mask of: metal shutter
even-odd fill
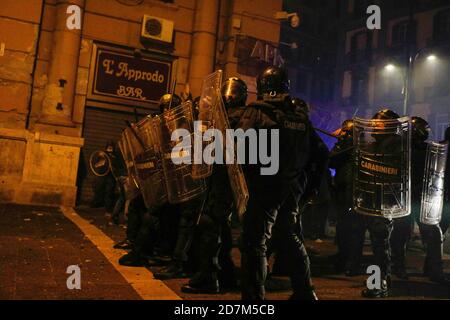
[[[83,133],[85,143],[80,156],[80,166],[78,175],[79,179],[78,186],[78,204],[89,204],[93,198],[93,184],[95,177],[91,172],[89,168],[89,158],[92,152],[99,150],[103,150],[110,139],[116,142],[120,139],[122,131],[126,126],[125,120],[135,123],[135,117],[133,113],[129,113],[97,108],[87,107],[86,109]]]

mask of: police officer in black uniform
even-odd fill
[[[216,293],[225,288],[235,287],[236,283],[234,272],[234,266],[231,256],[232,242],[230,223],[231,214],[233,209],[233,196],[229,181],[226,164],[215,164],[213,167],[213,172],[209,182],[209,189],[204,211],[201,216],[198,227],[199,235],[198,248],[200,255],[199,260],[199,270],[190,280],[188,284],[182,287],[182,292],[199,293]],[[247,97],[247,87],[244,81],[235,77],[231,77],[226,80],[222,88],[222,95],[228,113],[231,128],[236,125],[245,109]]]
[[[249,189],[250,196],[246,212],[243,219],[243,229],[241,241],[242,287],[242,299],[247,300],[261,300],[265,298],[265,290],[264,285],[267,274],[266,243],[270,238],[275,220],[284,233],[286,244],[291,255],[289,262],[289,272],[293,289],[292,299],[317,299],[312,284],[308,257],[302,238],[298,236],[298,203],[303,191],[304,181],[298,181],[304,178],[304,169],[315,151],[314,137],[315,133],[308,119],[307,114],[295,112],[289,94],[289,83],[285,71],[277,67],[269,67],[257,78],[257,88],[259,101],[251,104],[247,107],[238,126],[244,130],[251,129],[268,129],[268,141],[271,141],[270,135],[275,133],[272,129],[279,129],[279,171],[274,175],[261,175],[261,165],[244,165],[244,170]],[[267,150],[272,150],[270,143]]]
[[[97,177],[94,183],[94,198],[92,202],[91,207],[99,207],[104,206],[107,213],[112,213],[115,205],[116,197],[116,178],[111,170],[106,176],[102,177]],[[116,158],[117,150],[114,141],[109,140],[106,145],[104,151],[109,157],[112,161]]]
[[[338,139],[331,152],[329,166],[335,169],[336,173],[334,179],[334,195],[337,212],[336,235],[336,243],[338,251],[335,262],[335,266],[338,272],[344,271],[347,276],[353,276],[361,274],[361,262],[365,230],[364,225],[364,217],[352,211],[353,205],[353,158],[354,154],[353,137],[353,120],[349,119],[344,121],[340,129],[335,133]]]
[[[380,268],[381,274],[381,284],[380,288],[366,289],[362,291],[362,296],[368,298],[383,298],[389,296],[389,291],[391,279],[391,265],[390,238],[393,227],[393,220],[379,216],[364,216],[365,226],[369,231],[370,234],[375,263]],[[392,148],[398,148],[397,136],[375,136],[375,141],[372,147],[374,153],[382,153],[388,152]],[[400,116],[392,110],[385,108],[375,114],[373,119],[386,120],[391,120],[400,118]],[[354,232],[364,232],[361,230],[354,230]]]
[[[399,278],[406,279],[408,278],[405,266],[406,245],[410,239],[414,220],[418,224],[422,239],[426,249],[426,257],[424,267],[424,275],[429,277],[432,281],[444,284],[450,284],[443,272],[443,263],[442,259],[443,251],[443,236],[439,224],[435,225],[428,225],[420,222],[420,217],[422,190],[425,168],[427,145],[425,141],[429,138],[430,127],[426,120],[420,117],[412,117],[411,176],[412,181],[411,184],[411,215],[394,220],[394,228],[391,237],[391,242],[393,266],[393,271]]]
[[[160,215],[165,214],[170,215],[170,210],[165,206],[158,208],[152,212],[146,208],[142,194],[131,201],[128,210],[127,241],[116,245],[115,248],[130,248],[131,251],[119,259],[119,264],[127,266],[145,266],[151,264],[158,264],[158,262],[150,259],[155,253],[155,247],[161,239]],[[161,97],[159,107],[161,113],[165,111],[170,106],[175,107],[181,104],[181,99],[176,95],[167,94]]]
[[[178,216],[177,222],[176,239],[173,250],[171,259],[168,265],[162,270],[154,274],[154,277],[161,280],[177,278],[184,278],[188,276],[194,268],[190,260],[190,252],[194,235],[196,224],[203,202],[203,197],[199,197],[182,203],[177,206]],[[165,94],[160,101],[160,108],[162,113],[170,107],[175,107],[181,104],[182,100],[178,96],[174,94],[172,99],[171,94]],[[166,215],[165,211],[161,210],[161,215]],[[173,211],[174,205],[169,204]],[[167,223],[171,223],[171,221],[166,219]],[[167,211],[167,206],[163,209]],[[168,228],[172,231],[172,226]]]

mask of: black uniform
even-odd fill
[[[244,170],[248,184],[250,196],[246,212],[244,216],[241,250],[242,254],[242,299],[264,299],[265,295],[264,283],[267,275],[266,243],[272,234],[272,228],[276,221],[284,236],[286,245],[291,255],[289,271],[294,293],[293,298],[311,297],[313,290],[309,265],[309,259],[303,241],[298,235],[298,204],[303,191],[304,181],[299,181],[304,175],[305,167],[314,153],[314,132],[306,114],[302,116],[294,111],[289,99],[278,103],[272,103],[258,102],[250,104],[245,111],[238,127],[246,130],[251,128],[258,129],[279,129],[280,138],[279,145],[279,172],[272,176],[266,176],[260,175],[260,165],[245,165]]]
[[[94,197],[91,204],[91,207],[105,207],[106,212],[112,213],[115,205],[116,199],[116,178],[111,170],[106,176],[96,178],[93,185],[94,193]],[[104,151],[108,155],[112,162],[115,162],[118,155],[117,149],[112,141],[107,144]]]
[[[229,181],[226,164],[214,164],[212,176],[209,179],[209,188],[205,205],[199,221],[198,230],[198,245],[197,249],[199,253],[199,270],[190,281],[188,285],[181,288],[185,292],[204,292],[217,293],[221,287],[229,288],[235,286],[234,264],[231,257],[232,242],[230,220],[233,209],[233,196]],[[227,109],[231,128],[236,125],[245,109],[245,107]]]
[[[330,159],[329,166],[335,169],[336,173],[334,179],[334,189],[335,203],[337,211],[336,236],[336,243],[338,250],[336,261],[336,268],[340,271],[344,271],[350,276],[359,274],[360,270],[364,239],[365,230],[364,217],[352,211],[353,203],[353,141],[352,136],[338,141],[333,148],[330,154]]]

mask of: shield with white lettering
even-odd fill
[[[420,217],[420,222],[429,225],[436,225],[440,223],[442,216],[444,197],[444,179],[445,175],[448,145],[434,142],[427,143],[427,152],[426,157],[424,178],[423,182],[421,206]]]
[[[127,171],[127,177],[124,179],[118,179],[122,184],[124,188],[125,197],[128,201],[132,200],[138,196],[140,191],[138,185],[136,181],[136,177],[133,159],[132,154],[130,150],[126,136],[125,131],[130,129],[126,128],[118,142],[118,145],[125,163]]]
[[[370,120],[358,118],[354,118],[354,143],[355,147],[354,160],[354,170],[353,207],[356,212],[366,215],[384,217],[389,219],[402,217],[410,214],[411,205],[410,168],[410,125],[408,117],[391,120]]]
[[[206,188],[204,179],[194,179],[192,174],[193,170],[192,166],[192,144],[194,128],[193,109],[192,103],[188,101],[179,106],[165,111],[162,115],[155,117],[158,140],[160,143],[165,180],[167,188],[168,199],[170,203],[181,203],[197,197],[203,194]]]
[[[167,191],[165,182],[159,142],[156,127],[158,124],[153,117],[147,116],[138,123],[133,124],[124,131],[133,162],[134,176],[142,194],[145,204],[148,209],[153,209],[167,202]]]
[[[107,153],[103,151],[96,151],[91,154],[89,164],[90,164],[90,168],[93,174],[99,177],[102,177],[108,175],[111,171],[111,160]]]

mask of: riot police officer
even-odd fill
[[[131,251],[119,259],[119,264],[127,266],[133,266],[158,265],[159,261],[150,259],[155,253],[156,246],[161,247],[161,242],[164,238],[160,231],[167,230],[166,224],[161,227],[161,222],[160,217],[164,212],[168,217],[174,211],[167,205],[151,209],[146,207],[141,193],[137,198],[133,199],[130,203],[128,213],[129,218],[127,228],[127,240],[114,246],[117,248],[130,248]],[[159,108],[161,113],[170,108],[175,107],[181,104],[181,100],[177,95],[165,94],[160,98]],[[163,219],[162,222],[167,222],[167,219]]]
[[[243,219],[243,229],[241,241],[242,291],[242,299],[247,300],[260,300],[265,298],[265,290],[264,285],[267,275],[266,242],[271,238],[273,223],[278,222],[279,229],[283,229],[284,240],[291,256],[288,267],[293,289],[292,299],[317,299],[313,288],[310,271],[309,260],[302,238],[297,235],[299,199],[303,192],[304,182],[304,170],[309,161],[315,154],[314,131],[308,119],[307,114],[296,112],[292,105],[289,95],[289,81],[284,70],[277,67],[268,67],[257,79],[258,100],[247,107],[239,123],[238,127],[244,130],[253,129],[268,129],[268,136],[279,132],[279,171],[273,175],[261,175],[261,164],[252,165],[248,164],[244,165],[244,171],[248,185],[250,196],[246,212]],[[269,144],[267,150],[273,150]]]
[[[198,229],[199,233],[198,249],[200,253],[199,262],[199,270],[190,280],[188,284],[182,287],[182,291],[193,293],[218,293],[220,289],[234,287],[236,283],[234,272],[234,266],[231,256],[232,242],[230,223],[231,214],[233,209],[233,198],[232,191],[230,187],[226,165],[222,164],[215,164],[209,182],[209,190],[205,206],[199,221]],[[233,128],[239,120],[245,108],[247,97],[247,87],[244,81],[236,77],[231,77],[226,80],[222,88],[222,96],[229,116],[230,126]]]
[[[334,193],[337,212],[336,235],[336,243],[338,251],[335,262],[335,266],[338,271],[345,271],[346,276],[354,276],[361,273],[361,262],[365,230],[363,217],[352,210],[353,204],[353,153],[354,149],[353,142],[353,120],[349,119],[344,121],[340,129],[334,133],[338,139],[330,154],[330,159],[329,166],[335,169],[336,173],[334,179]]]
[[[429,137],[430,127],[426,120],[420,117],[412,117],[411,121],[412,125],[411,172],[411,176],[412,180],[411,185],[411,208],[412,213],[408,216],[394,220],[394,227],[391,238],[391,242],[393,265],[393,271],[399,278],[406,279],[408,278],[405,266],[406,245],[410,239],[412,228],[415,220],[417,222],[421,234],[422,240],[426,248],[426,257],[424,267],[424,275],[429,277],[432,281],[445,284],[448,284],[448,280],[444,277],[442,256],[443,248],[443,236],[439,224],[435,225],[428,225],[420,222],[420,217],[422,190],[425,167],[427,147],[426,141]]]
[[[99,207],[104,206],[107,213],[112,213],[115,205],[116,197],[115,190],[116,192],[116,178],[111,170],[106,176],[102,177],[97,177],[94,183],[94,198],[92,202],[91,207]],[[104,151],[108,155],[109,159],[114,160],[116,157],[117,150],[114,141],[110,140],[106,144]]]
[[[362,290],[362,296],[369,298],[383,298],[388,296],[390,287],[391,277],[391,265],[390,238],[393,227],[393,219],[382,216],[364,216],[365,225],[363,230],[354,230],[354,232],[362,232],[366,228],[369,230],[375,263],[380,269],[381,273],[381,284],[380,288],[366,289]],[[374,135],[375,141],[370,147],[373,154],[383,154],[391,152],[399,147],[398,137],[394,135]],[[377,120],[393,120],[401,117],[392,110],[385,108],[375,114],[372,119]],[[358,225],[357,227],[362,227]]]
[[[160,113],[162,113],[170,108],[173,108],[178,106],[181,105],[182,101],[180,97],[176,94],[169,94],[169,93],[164,95],[160,98],[159,105]]]
[[[155,278],[163,280],[165,279],[182,278],[187,277],[191,270],[192,265],[188,262],[190,258],[189,254],[194,236],[195,228],[198,217],[203,201],[203,197],[198,197],[182,203],[177,206],[178,213],[178,219],[174,220],[162,219],[167,223],[171,224],[176,221],[177,225],[176,236],[176,240],[174,243],[171,259],[168,265],[164,269],[159,272],[154,274]],[[160,100],[160,109],[161,113],[171,108],[179,106],[182,102],[181,98],[175,94],[165,94]],[[163,217],[168,209],[167,205],[166,207],[158,211],[157,215]],[[172,230],[174,226],[165,226],[162,228]],[[174,204],[169,204],[170,211],[173,212]]]

